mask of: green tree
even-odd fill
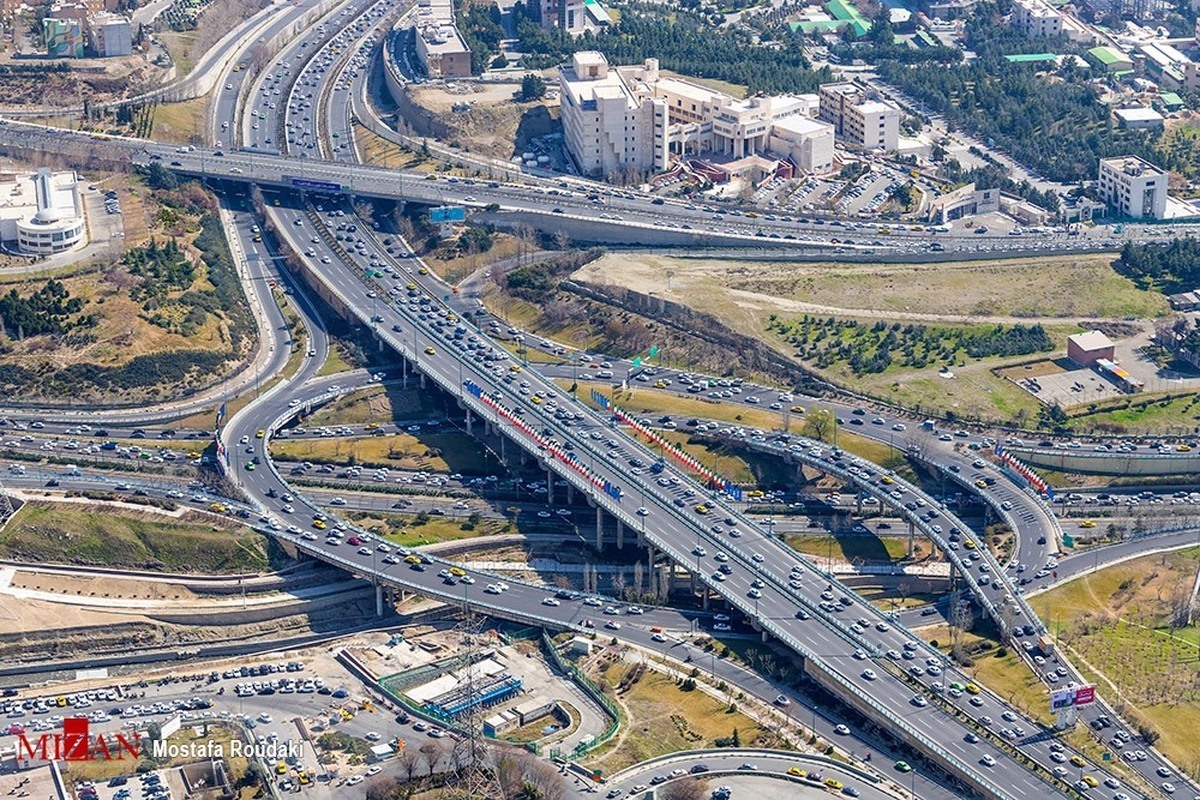
[[[540,99],[545,96],[547,87],[544,79],[540,74],[530,73],[524,76],[521,85],[521,95],[523,100],[528,101]]]

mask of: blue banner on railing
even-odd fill
[[[590,396],[593,402],[600,408],[606,410],[610,408],[610,402],[608,398],[600,392],[593,388],[590,392]]]

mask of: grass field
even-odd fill
[[[1126,398],[1121,407],[1073,418],[1070,423],[1071,429],[1082,430],[1103,426],[1110,432],[1113,425],[1121,426],[1126,433],[1134,434],[1153,433],[1190,433],[1200,422],[1200,394],[1189,394],[1180,396],[1149,399],[1141,395],[1134,399]]]
[[[204,121],[207,117],[209,106],[209,96],[203,96],[192,100],[175,103],[163,103],[155,107],[153,133],[156,139],[168,142],[182,144],[191,144],[198,143],[204,139],[205,126]]]
[[[1200,548],[1140,558],[1093,573],[1031,599],[1031,605],[1058,636],[1059,644],[1071,653],[1074,661],[1115,702],[1122,698],[1163,736],[1157,745],[1184,769],[1200,768],[1200,754],[1195,747],[1195,732],[1200,726],[1200,650],[1196,645],[1200,630],[1195,626],[1172,630],[1166,626],[1173,610],[1188,595],[1200,564]]]
[[[801,534],[785,536],[785,543],[798,552],[822,558],[832,557],[840,560],[874,563],[890,563],[907,559],[907,539],[902,537],[879,537],[868,534],[849,534],[842,536]],[[922,553],[917,551],[916,555],[919,560]]]
[[[175,520],[162,515],[34,502],[23,506],[0,534],[0,557],[22,561],[96,565],[190,573],[223,573],[260,570],[268,566],[267,543],[265,538],[231,522]]]
[[[415,547],[428,544],[516,532],[516,526],[507,521],[490,519],[481,520],[474,528],[465,520],[429,515],[423,522],[418,515],[350,512],[347,517],[363,527],[385,537],[390,541],[405,547]]]
[[[1058,258],[920,265],[760,263],[621,254],[607,256],[582,267],[573,277],[585,281],[614,284],[663,297],[716,317],[734,331],[761,340],[792,356],[792,350],[782,338],[765,331],[773,314],[788,320],[808,315],[868,321],[878,318],[930,325],[947,325],[1040,322],[1059,347],[1081,318],[1155,317],[1167,311],[1163,296],[1140,290],[1112,270],[1105,256],[1074,256]],[[1019,387],[992,374],[992,369],[1020,359],[992,357],[979,360],[963,358],[953,366],[953,377],[941,377],[936,363],[922,368],[892,366],[883,373],[856,377],[841,361],[819,371],[837,383],[853,383],[856,388],[900,404],[1006,421],[1033,417],[1039,409],[1038,401]],[[672,271],[669,290],[663,276]],[[1085,287],[1073,292],[1063,287]]]
[[[479,474],[495,474],[504,468],[491,453],[483,449],[477,440],[463,433],[452,431],[443,433],[421,433],[420,438],[408,434],[320,439],[273,439],[270,444],[272,456],[278,459],[337,464],[357,464],[365,466]]]
[[[590,390],[594,388],[609,396],[618,406],[635,415],[650,414],[666,414],[686,418],[693,417],[720,421],[766,429],[783,430],[783,415],[779,412],[748,407],[742,408],[728,404],[670,394],[652,389],[631,389],[627,391],[614,393],[610,384],[581,381],[579,382],[578,395],[586,403],[595,407],[590,398]],[[794,433],[800,433],[803,428],[803,416],[799,414],[789,414],[789,428]],[[570,388],[570,380],[558,379],[557,383],[564,388]]]
[[[790,469],[778,458],[722,445],[697,442],[689,444],[690,434],[679,431],[662,431],[663,439],[680,445],[684,450],[717,475],[726,476],[742,486],[772,487],[789,483]]]
[[[765,734],[752,720],[739,712],[729,713],[726,705],[698,690],[684,692],[669,677],[647,669],[642,676],[626,691],[615,696],[626,712],[626,724],[623,734],[613,740],[616,744],[605,747],[586,759],[587,764],[611,773],[649,758],[683,750],[711,747],[717,738],[729,737],[736,727],[742,747],[753,746]],[[606,665],[600,676],[604,686],[617,687],[628,672],[638,669],[638,665],[617,661]]]
[[[356,123],[354,127],[354,135],[356,143],[365,163],[405,170],[417,169],[428,162],[423,162],[419,156],[411,152],[405,152],[400,146],[377,135],[361,125]]]
[[[310,427],[352,425],[372,422],[383,423],[397,419],[405,420],[426,418],[435,412],[428,393],[416,388],[417,383],[414,378],[410,384],[415,388],[405,389],[394,387],[375,386],[365,390],[348,394],[317,410],[305,423]]]
[[[1081,255],[996,261],[975,261],[923,264],[878,264],[746,262],[700,259],[678,259],[650,254],[609,255],[581,269],[583,276],[619,276],[618,284],[635,288],[653,283],[661,293],[665,270],[672,270],[671,289],[666,292],[673,299],[684,298],[702,310],[720,312],[730,307],[754,307],[788,313],[800,310],[876,313],[901,319],[918,312],[925,317],[945,317],[960,321],[994,318],[1109,318],[1162,316],[1169,308],[1162,294],[1141,290],[1111,269],[1111,256]]]

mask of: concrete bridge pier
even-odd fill
[[[384,614],[384,586],[378,583],[375,588],[376,612],[376,617],[382,617]]]
[[[575,500],[575,489],[573,484],[567,483],[567,505],[573,505]]]
[[[547,491],[547,502],[550,506],[554,504],[554,474],[547,465],[546,469]]]
[[[500,461],[507,466],[507,456],[506,449],[507,437],[500,433]]]
[[[636,546],[639,550],[646,546],[645,539],[645,535],[644,530],[639,528],[639,529],[636,533]]]
[[[419,384],[420,388],[425,389],[426,387],[426,377],[424,373],[420,373],[419,378]]]
[[[596,515],[596,550],[602,552],[604,545],[603,510],[598,505],[595,509]]]
[[[616,541],[618,550],[623,549],[624,545],[624,524],[620,519],[616,519]]]
[[[471,413],[469,409],[465,411],[465,425],[468,435],[473,435],[473,418]]]
[[[908,558],[912,558],[914,553],[915,539],[915,524],[909,519],[908,526],[908,537],[907,552]]]

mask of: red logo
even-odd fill
[[[132,733],[132,741],[121,733],[91,736],[88,718],[68,718],[63,721],[62,733],[43,734],[31,743],[24,732],[17,734],[17,758],[27,760],[55,761],[124,760],[127,755],[137,761],[141,756],[140,734]]]

